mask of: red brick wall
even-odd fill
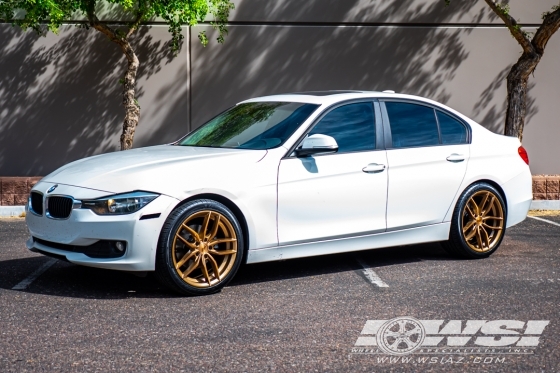
[[[560,175],[533,175],[533,200],[560,200]]]
[[[31,189],[42,177],[0,177],[0,205],[3,206],[25,205]],[[533,175],[533,200],[560,200],[560,175]]]
[[[31,189],[42,177],[0,177],[0,206],[18,206],[25,205],[27,202],[28,196]]]

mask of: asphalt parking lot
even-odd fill
[[[27,252],[24,245],[28,235],[22,219],[0,219],[0,372],[74,371],[195,372],[416,372],[421,371],[560,372],[560,226],[531,218],[508,231],[501,247],[492,257],[482,260],[461,260],[450,258],[436,243],[245,266],[221,293],[204,297],[180,297],[168,292],[150,277],[141,278],[125,273],[81,267]],[[398,356],[355,346],[368,320],[387,320],[408,315],[419,320],[440,320],[448,329],[450,320],[462,320],[461,329],[447,334],[467,336],[469,349],[448,351],[427,350],[408,355],[405,361]],[[528,332],[528,320],[548,320],[548,324],[538,335],[538,345],[530,348],[472,348],[476,337],[484,336],[484,327],[471,335],[467,331],[468,320],[517,320],[523,327],[503,325],[516,340]],[[560,216],[542,216],[548,220],[560,224]],[[494,342],[506,337],[498,333]],[[40,267],[45,271],[34,277]]]

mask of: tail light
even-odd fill
[[[528,154],[524,147],[522,146],[521,145],[518,149],[518,152],[520,156],[527,165],[529,165],[529,159]]]

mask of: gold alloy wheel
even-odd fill
[[[238,252],[237,237],[233,226],[227,217],[215,211],[206,210],[195,213],[184,220],[174,236],[172,247],[172,254],[173,264],[178,274],[187,284],[199,288],[206,288],[217,284],[225,278],[233,267]]]
[[[486,190],[477,192],[467,201],[463,210],[462,219],[462,232],[466,243],[473,251],[484,253],[492,250],[500,240],[503,234],[504,214],[502,206],[497,196],[492,192]]]

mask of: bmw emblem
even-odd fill
[[[55,185],[51,187],[47,190],[47,193],[50,193],[54,191],[58,186],[58,184]]]

